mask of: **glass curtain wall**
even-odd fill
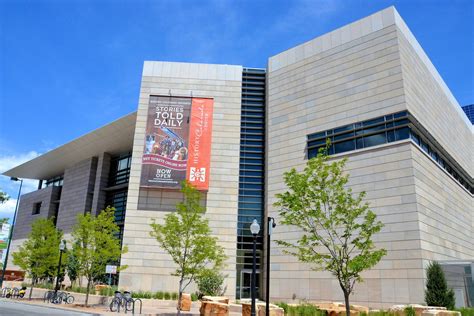
[[[240,166],[239,189],[238,218],[237,245],[237,263],[236,270],[237,276],[236,298],[250,298],[250,284],[253,260],[253,237],[249,228],[252,221],[256,218],[261,227],[260,233],[257,239],[257,293],[260,286],[260,272],[262,265],[263,241],[264,188],[264,175],[265,109],[265,79],[266,73],[264,69],[258,69],[244,68],[242,80],[241,138],[240,145]]]

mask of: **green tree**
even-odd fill
[[[107,264],[118,262],[121,255],[127,251],[126,246],[121,249],[120,240],[115,236],[119,232],[119,228],[114,222],[114,209],[109,207],[102,211],[95,217],[88,213],[78,215],[77,223],[73,230],[73,247],[72,256],[77,260],[79,275],[85,277],[87,281],[85,306],[88,305],[89,292],[94,279],[105,273],[105,268]],[[118,270],[123,270],[127,266],[123,266]]]
[[[31,278],[32,282],[31,289],[40,279],[50,279],[54,278],[59,260],[59,244],[62,237],[62,232],[57,230],[52,219],[38,219],[32,223],[32,228],[27,240],[19,247],[18,251],[12,254],[13,258],[13,263],[18,266],[27,273],[27,276]],[[31,297],[31,291],[30,292],[30,299]]]
[[[373,234],[379,232],[383,226],[381,222],[376,220],[376,215],[369,209],[369,205],[363,201],[365,191],[355,196],[347,186],[349,175],[343,173],[346,159],[330,162],[325,149],[320,151],[317,157],[310,159],[302,172],[292,169],[284,174],[284,180],[289,190],[276,196],[278,200],[275,204],[279,209],[282,224],[295,226],[302,230],[301,236],[295,243],[279,240],[278,244],[285,247],[284,252],[296,256],[300,261],[311,264],[312,270],[329,270],[337,279],[345,297],[346,315],[350,315],[349,297],[353,290],[356,282],[362,282],[361,273],[377,264],[386,253],[384,249],[376,249],[372,240]]]
[[[448,289],[447,280],[446,282],[445,276],[440,264],[435,261],[431,261],[427,268],[427,281],[425,293],[425,301],[428,306],[440,306],[445,307],[449,310],[453,310],[455,307],[455,295],[453,289]]]
[[[180,316],[180,310],[182,295],[187,286],[207,268],[219,269],[226,258],[223,248],[218,245],[216,237],[211,236],[208,220],[204,217],[205,209],[200,203],[200,193],[190,184],[184,181],[181,188],[184,195],[184,201],[177,204],[175,212],[165,215],[164,224],[159,224],[154,221],[151,225],[152,230],[150,234],[157,239],[159,244],[171,257],[177,266],[176,270],[172,275],[179,277],[179,290],[177,311]]]
[[[6,223],[8,223],[9,219],[7,218],[0,218],[0,229],[2,225]]]
[[[77,244],[73,245],[72,249],[69,253],[66,268],[67,274],[71,282],[71,286],[74,286],[79,274],[79,263],[75,255],[75,251],[78,246]]]
[[[0,204],[2,204],[9,200],[9,196],[4,192],[0,190]]]
[[[204,269],[196,279],[196,282],[198,287],[199,295],[202,296],[206,295],[213,296],[220,296],[224,294],[226,289],[223,285],[225,276],[218,271],[211,269]]]

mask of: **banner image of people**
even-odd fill
[[[212,119],[213,99],[162,96],[150,96],[146,128],[144,150],[142,161],[141,186],[155,188],[179,188],[182,181],[186,179],[199,189],[204,190],[208,189],[210,145],[212,128]]]

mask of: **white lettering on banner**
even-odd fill
[[[182,126],[184,116],[183,112],[183,108],[179,107],[168,107],[156,106],[155,109],[156,117],[154,121],[154,126],[180,127]]]
[[[156,171],[156,178],[161,178],[166,179],[171,178],[171,170],[169,169],[159,169],[159,167]]]
[[[194,145],[193,152],[194,152],[193,161],[196,165],[199,161],[199,157],[200,139],[203,134],[203,130],[202,125],[204,117],[204,109],[203,105],[200,105],[198,109],[200,113],[199,119],[198,124],[197,122],[198,127],[195,132],[195,137],[193,145]]]

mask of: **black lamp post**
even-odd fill
[[[56,282],[55,291],[55,296],[54,294],[55,299],[57,297],[57,293],[59,289],[60,268],[61,267],[62,255],[66,248],[66,241],[64,240],[63,239],[60,243],[59,248],[60,254],[58,266]]]
[[[6,249],[5,262],[4,262],[1,276],[0,281],[0,289],[2,288],[3,282],[5,275],[8,259],[12,236],[13,231],[16,219],[16,217],[20,199],[23,180],[15,177],[11,177],[12,182],[13,181],[20,181],[20,185],[17,198],[15,210],[11,227],[9,233],[8,244]]]
[[[266,260],[267,258],[266,267],[266,305],[265,316],[269,316],[270,314],[269,308],[270,292],[270,254],[271,238],[272,230],[277,226],[273,217],[268,217],[268,221],[267,240],[267,253]]]
[[[253,265],[252,272],[251,293],[251,316],[255,316],[256,314],[256,306],[255,302],[256,298],[256,242],[258,234],[260,230],[260,226],[255,218],[250,226],[250,230],[253,236]]]

